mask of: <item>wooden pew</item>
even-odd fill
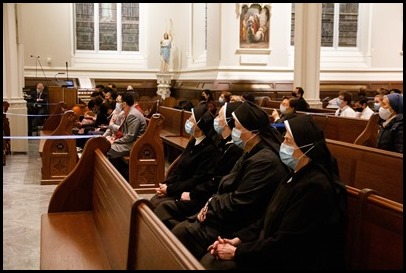
[[[280,104],[282,100],[277,101],[275,100],[270,100],[269,97],[264,97],[259,105],[259,106],[267,108],[273,108],[279,110],[280,108]],[[315,108],[310,107],[306,112],[315,113],[323,113],[331,115],[334,115],[335,111],[335,109],[331,109]]]
[[[339,169],[341,181],[347,185],[361,189],[368,188],[375,190],[379,195],[403,204],[403,154],[370,147],[363,146],[329,139],[327,139],[327,145],[332,155],[336,158]]]
[[[132,147],[129,156],[123,158],[129,166],[129,183],[137,192],[150,193],[155,193],[154,189],[159,187],[159,183],[163,181],[165,176],[165,165],[164,150],[162,140],[160,136],[161,128],[163,127],[165,118],[160,114],[153,114],[149,120],[146,130],[142,136],[138,139]]]
[[[312,115],[315,122],[323,131],[326,138],[334,140],[337,140],[349,143],[354,143],[358,136],[363,132],[367,125],[368,121],[364,119],[343,117],[318,113],[314,113],[304,112],[298,111],[297,113],[300,115],[308,114],[306,115]]]
[[[158,111],[161,114],[165,117],[165,123],[161,131],[160,135],[164,143],[165,153],[168,162],[172,162],[176,158],[177,158],[186,146],[189,141],[190,137],[185,131],[184,127],[185,121],[191,116],[191,112],[183,110],[170,107],[163,106],[159,106]]]
[[[140,197],[111,164],[105,155],[110,148],[110,143],[103,137],[91,138],[86,144],[83,154],[75,168],[57,187],[50,200],[48,213],[41,215],[40,270],[72,269],[71,270],[85,269],[96,270],[94,269],[148,270],[171,269],[175,270],[184,269],[205,269],[194,257],[154,214],[150,207],[150,202]]]
[[[349,142],[339,141],[327,138],[327,145],[337,160],[340,172],[341,180],[347,185],[359,188],[370,188],[376,190],[381,196],[398,202],[403,203],[403,154],[391,152],[371,147],[363,146]],[[177,128],[181,126],[187,116],[182,116],[180,110],[170,108],[160,107],[160,111],[165,112],[166,120],[172,118],[173,127]],[[170,137],[162,136],[163,140],[169,145],[176,148],[179,154],[183,151],[187,143],[186,139],[180,142],[181,134],[186,135],[183,131],[179,131]],[[342,125],[345,125],[344,121],[347,119],[353,121],[354,119],[335,117],[336,119],[323,115],[324,120],[329,119],[333,122],[340,121]],[[177,131],[172,128],[167,128],[172,132]],[[319,114],[315,117],[321,117]],[[321,119],[318,119],[320,124]],[[176,124],[175,120],[179,121]],[[364,124],[367,121],[363,120]],[[346,126],[350,128],[353,126]]]
[[[65,102],[61,101],[55,107],[54,111],[44,122],[42,130],[40,131],[40,135],[48,135],[56,129],[59,125],[63,114],[68,108],[67,104]]]
[[[403,205],[399,203],[389,200],[378,195],[373,191],[369,189],[365,189],[361,190],[347,185],[348,215],[346,245],[346,262],[347,270],[403,270]]]
[[[78,161],[78,157],[76,149],[76,139],[65,139],[61,138],[55,139],[49,138],[47,139],[40,139],[39,152],[41,156],[42,162],[41,175],[42,173],[41,183],[42,185],[47,184],[57,184],[71,172]],[[75,125],[77,120],[77,116],[72,110],[68,110],[63,115],[58,127],[51,133],[47,136],[63,136],[72,135],[72,129]]]
[[[365,128],[357,138],[354,142],[354,144],[356,144],[371,147],[376,147],[377,145],[378,136],[380,127],[379,123],[380,117],[379,118],[379,113],[374,113],[370,118]]]
[[[321,113],[297,111],[297,115],[312,115],[313,119],[318,126],[323,131],[326,138],[336,140],[342,141],[350,143],[354,143],[357,138],[361,135],[367,126],[368,120],[356,118],[341,117],[328,114],[329,113]],[[274,108],[262,107],[270,116]]]

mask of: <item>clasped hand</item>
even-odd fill
[[[234,259],[236,247],[241,241],[238,237],[231,239],[221,238],[219,235],[218,238],[213,244],[209,246],[207,250],[217,259],[226,260],[232,260]]]
[[[167,185],[165,184],[159,183],[159,188],[154,189],[156,190],[156,194],[161,197],[162,197],[166,196],[167,192]]]

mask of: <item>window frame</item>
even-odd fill
[[[77,67],[90,68],[94,69],[96,67],[100,65],[107,64],[112,68],[119,68],[128,69],[141,68],[147,66],[147,53],[146,40],[141,37],[145,37],[145,27],[140,27],[145,25],[146,20],[145,17],[147,5],[139,2],[139,39],[138,43],[139,47],[139,51],[122,51],[122,34],[121,3],[115,3],[117,6],[117,50],[99,50],[99,3],[94,3],[95,17],[95,23],[94,38],[95,50],[78,50],[76,47],[77,42],[76,31],[76,18],[75,3],[71,3],[72,36],[72,60]]]

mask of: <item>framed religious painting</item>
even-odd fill
[[[270,4],[260,3],[246,4],[244,3],[239,5],[240,7],[240,31],[239,35],[240,39],[240,49],[268,49],[269,47],[270,26],[271,8]]]

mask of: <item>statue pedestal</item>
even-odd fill
[[[170,93],[171,81],[171,74],[169,73],[158,73],[157,76],[157,92],[156,92],[158,96],[160,96],[162,100],[165,100],[165,98],[169,97],[171,92]]]

